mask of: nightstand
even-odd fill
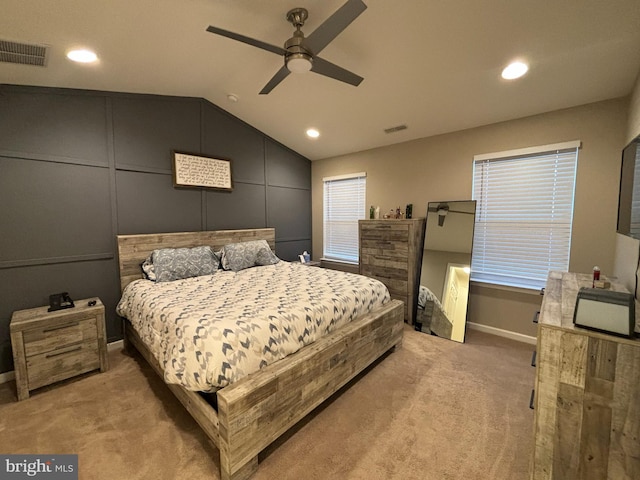
[[[97,369],[104,373],[108,368],[104,307],[97,297],[75,301],[76,307],[49,312],[47,306],[13,312],[10,327],[18,400],[29,399],[29,391]],[[89,306],[89,301],[96,301],[95,305]]]

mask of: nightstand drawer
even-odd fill
[[[74,321],[54,326],[45,326],[40,328],[24,331],[23,335],[25,351],[25,355],[29,357],[52,351],[58,350],[65,346],[74,345],[86,341],[91,341],[95,342],[97,338],[96,319],[91,318],[86,320]]]
[[[100,368],[100,359],[98,353],[98,344],[97,337],[90,341],[83,342],[72,345],[67,345],[51,351],[33,356],[27,359],[27,366],[28,388],[31,390],[62,380]]]

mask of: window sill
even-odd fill
[[[340,260],[329,258],[321,257],[320,260],[324,262],[341,264],[354,266],[358,266],[359,262],[348,261],[344,260]]]
[[[471,281],[470,284],[472,286],[491,289],[500,290],[516,293],[539,296],[541,293],[540,289],[510,286],[491,283],[475,281]]]

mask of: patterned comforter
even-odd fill
[[[381,282],[363,276],[281,261],[274,265],[255,267],[235,272],[218,270],[215,274],[167,282],[156,283],[148,280],[136,280],[127,286],[117,307],[117,314],[127,318],[163,368],[165,382],[180,384],[189,390],[211,392],[238,380],[294,352],[365,313],[376,309],[390,299],[388,290]]]

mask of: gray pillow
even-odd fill
[[[259,249],[256,255],[255,265],[260,266],[270,265],[278,263],[279,259],[268,246],[267,247],[263,247]]]
[[[190,248],[170,248],[154,250],[152,256],[153,267],[156,278],[156,282],[163,282],[205,275],[212,275],[219,267],[219,260],[209,245]]]
[[[238,271],[258,265],[271,265],[279,262],[278,258],[271,250],[266,240],[256,240],[225,245],[222,249],[221,264],[224,270]]]

